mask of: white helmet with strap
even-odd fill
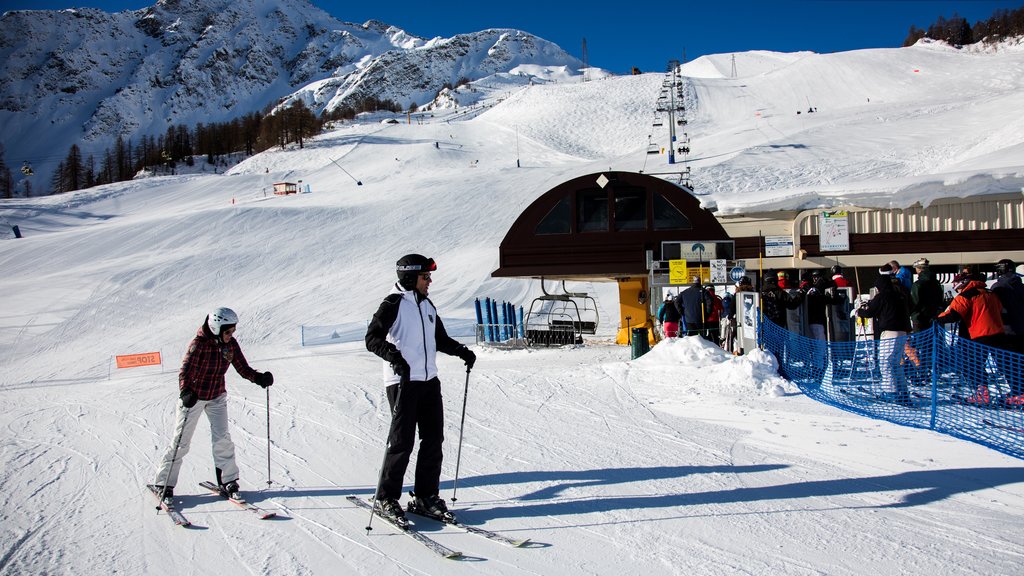
[[[207,322],[212,333],[216,336],[220,336],[223,327],[237,325],[238,318],[235,312],[229,308],[223,307],[219,307],[214,310],[208,315]]]

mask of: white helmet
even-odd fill
[[[207,322],[212,333],[216,336],[220,336],[222,328],[229,325],[236,325],[238,321],[236,313],[229,308],[223,307],[219,307],[214,310],[208,315]]]

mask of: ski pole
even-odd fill
[[[179,449],[180,443],[185,427],[187,426],[190,409],[189,407],[185,407],[185,412],[181,427],[175,439],[174,448],[171,461],[164,479],[160,496],[161,502],[166,497],[167,485],[169,479],[174,467],[177,453]],[[160,509],[158,505],[157,509]]]
[[[461,461],[461,451],[463,440],[463,434],[466,410],[466,406],[468,394],[468,386],[469,382],[470,368],[467,367],[461,418],[459,436],[455,476],[453,484],[453,494],[451,500],[454,504],[457,500],[457,486],[459,477],[459,473]]]
[[[376,510],[376,502],[383,479],[385,467],[390,446],[390,441],[395,424],[395,418],[397,414],[401,397],[402,387],[407,380],[404,378],[399,382],[396,392],[395,400],[391,409],[392,419],[389,429],[388,437],[378,477],[378,480],[371,503],[370,517],[366,528],[367,532],[372,531],[372,523]]]
[[[266,394],[266,407],[267,415],[266,419],[267,425],[267,480],[266,482],[268,487],[272,484],[271,475],[271,448],[270,425],[269,389],[269,385],[265,390]]]

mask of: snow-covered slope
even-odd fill
[[[904,207],[933,198],[1019,190],[1024,183],[1024,117],[1009,111],[1024,109],[1024,47],[1012,42],[996,52],[957,50],[943,44],[922,42],[910,48],[868,50],[822,55],[807,53],[780,55],[757,52],[736,55],[737,78],[731,78],[731,55],[706,56],[684,66],[684,75],[693,69],[692,87],[697,101],[689,128],[693,142],[695,183],[699,191],[714,198],[723,214],[740,210],[812,208],[856,200],[862,206]]]
[[[347,123],[298,149],[274,150],[247,159],[225,174],[150,178],[54,197],[1,201],[0,218],[19,227],[26,238],[0,240],[1,294],[0,353],[0,574],[126,573],[135,574],[626,574],[1016,574],[1021,567],[1024,470],[1018,460],[954,438],[868,419],[811,402],[775,375],[774,358],[758,353],[735,359],[695,338],[659,344],[644,358],[629,362],[629,348],[610,345],[618,303],[615,284],[569,284],[597,296],[605,323],[583,348],[506,351],[477,347],[479,360],[469,379],[457,358],[439,359],[448,426],[441,495],[452,497],[462,400],[467,399],[457,507],[462,520],[535,540],[536,547],[517,550],[430,525],[431,536],[466,553],[471,562],[442,561],[380,523],[366,536],[367,516],[344,498],[372,491],[389,421],[378,360],[363,349],[364,327],[394,278],[394,261],[406,252],[423,252],[439,261],[430,294],[449,327],[465,335],[477,296],[525,304],[542,290],[535,281],[489,278],[498,263],[497,245],[522,208],[567,178],[608,169],[666,171],[665,157],[645,154],[660,74],[579,83],[521,84],[510,74],[477,84],[472,110],[432,110],[402,124]],[[1021,187],[1020,135],[1016,131],[1022,53],[1011,49],[979,54],[921,47],[827,55],[748,55],[766,64],[744,77],[745,54],[737,54],[738,78],[693,77],[688,81],[695,176],[705,201],[738,210],[829,184],[822,194],[791,201],[803,205],[849,198],[880,203],[976,192],[974,178]],[[176,491],[196,530],[180,530],[156,512],[143,487],[170,438],[179,359],[207,310],[226,304],[241,316],[237,336],[252,366],[277,376],[269,394],[229,373],[229,411],[245,491],[263,507],[278,510],[279,520],[261,521],[195,487],[213,474],[205,423],[201,423]],[[112,369],[113,354],[162,351],[162,368]],[[333,325],[339,344],[301,347],[301,325]],[[878,89],[860,103],[849,84],[829,79],[834,70]],[[301,180],[311,193],[285,197],[269,194],[273,182]],[[957,141],[944,141],[951,124],[960,128]]]

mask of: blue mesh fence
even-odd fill
[[[925,331],[896,338],[829,342],[808,338],[786,330],[765,319],[759,333],[761,346],[777,358],[781,375],[796,384],[809,397],[850,411],[900,424],[929,429],[976,442],[1024,460],[1024,354],[989,346],[963,338],[937,325]]]

